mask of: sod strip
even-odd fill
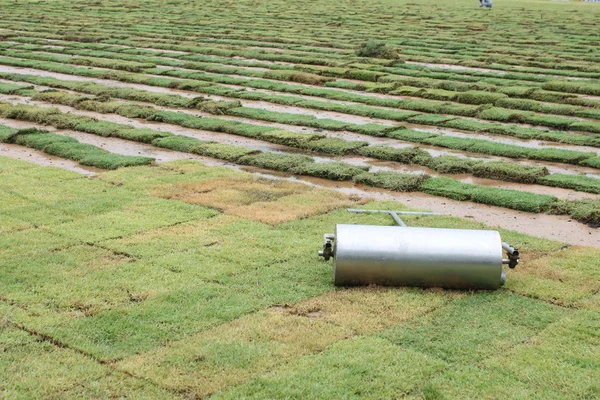
[[[194,153],[270,170],[282,171],[336,180],[345,180],[352,179],[357,183],[399,191],[420,191],[439,196],[471,201],[535,213],[549,211],[560,214],[570,214],[573,218],[588,223],[593,223],[599,214],[600,202],[580,201],[560,201],[555,197],[505,189],[492,188],[479,185],[467,184],[448,178],[429,178],[424,175],[405,174],[393,172],[366,172],[364,168],[353,166],[342,162],[318,163],[308,156],[282,154],[264,153],[241,147],[203,142],[192,138],[173,135],[147,129],[135,129],[126,125],[96,121],[92,118],[76,116],[53,109],[43,109],[33,106],[14,106],[0,102],[0,113],[3,117],[42,123],[60,128],[123,138],[130,140],[149,142],[155,146]]]
[[[485,108],[480,112],[482,106],[466,105],[455,105],[451,103],[435,102],[424,100],[409,100],[383,99],[327,89],[321,89],[255,79],[248,79],[176,70],[154,69],[147,72],[185,78],[194,78],[189,80],[167,79],[116,71],[108,71],[78,68],[57,63],[22,60],[0,57],[0,64],[29,67],[60,73],[156,86],[168,87],[237,98],[268,101],[281,104],[320,109],[358,115],[461,129],[467,131],[491,133],[529,139],[533,138],[569,144],[600,147],[600,137],[559,131],[547,131],[515,125],[482,122],[470,119],[434,114],[418,114],[397,110],[384,110],[356,105],[342,105],[285,96],[277,96],[256,92],[238,91],[208,83],[215,82],[321,97],[334,100],[361,102],[373,105],[419,111],[472,116],[480,114],[494,121],[507,122],[515,120],[539,120],[535,114],[497,108],[489,109]],[[584,121],[571,122],[557,117],[550,123],[559,126],[572,126],[583,130],[596,131],[600,124]],[[357,130],[364,125],[348,124],[351,130],[355,125]],[[377,126],[377,124],[368,124],[368,126]]]
[[[146,165],[156,161],[152,158],[136,156],[131,156],[115,154],[93,145],[80,143],[74,138],[35,129],[23,129],[19,130],[0,125],[0,143],[12,143],[32,148],[51,155],[73,160],[82,165],[91,166],[98,168],[112,170],[124,167]]]

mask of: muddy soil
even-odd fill
[[[529,213],[469,202],[461,202],[420,193],[401,193],[356,185],[350,182],[335,182],[317,178],[307,177],[298,177],[283,173],[276,173],[249,167],[241,167],[246,171],[272,177],[275,176],[280,179],[287,179],[336,190],[344,194],[378,200],[392,200],[401,202],[410,207],[436,212],[446,215],[472,219],[482,222],[492,227],[508,229],[573,245],[600,247],[600,230],[596,228],[591,228],[574,220],[567,216],[559,216]]]

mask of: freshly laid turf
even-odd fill
[[[549,174],[547,168],[539,166],[529,166],[498,161],[499,162],[493,162],[479,163],[473,166],[473,176],[482,177],[493,179],[498,179],[506,181],[511,181],[525,183],[536,183],[543,180],[543,177]]]
[[[588,199],[590,200],[564,201],[560,201],[555,204],[553,204],[549,212],[555,214],[567,214],[581,222],[588,224],[593,227],[597,227],[600,226],[600,200],[596,199],[594,200]]]
[[[456,174],[473,173],[474,167],[482,162],[465,158],[456,157],[456,156],[445,155],[433,158],[428,162],[427,166],[437,172],[445,174]]]
[[[600,194],[600,179],[581,175],[552,174],[550,175],[541,177],[537,179],[537,183],[545,185],[567,188],[593,193]]]
[[[73,160],[81,164],[104,169],[115,169],[128,166],[145,165],[153,162],[154,159],[147,157],[121,155],[112,153],[96,146],[80,143],[74,138],[34,129],[30,129],[14,130],[0,125],[0,142],[13,143],[33,148],[52,155]]]
[[[0,185],[12,188],[1,193],[0,214],[24,218],[43,229],[21,224],[2,234],[0,242],[8,250],[0,262],[4,290],[0,307],[5,317],[0,333],[6,377],[0,386],[10,397],[51,396],[71,398],[116,396],[162,398],[211,395],[218,398],[305,396],[345,397],[352,393],[376,398],[394,396],[403,391],[474,396],[494,388],[508,395],[532,395],[529,379],[534,379],[548,397],[571,393],[594,393],[598,319],[596,249],[577,247],[564,249],[562,244],[502,230],[502,238],[520,246],[526,260],[508,277],[509,290],[475,293],[404,288],[333,288],[331,281],[331,266],[312,255],[323,234],[338,223],[393,224],[384,214],[349,214],[344,208],[357,207],[357,199],[297,183],[261,178],[229,168],[211,167],[185,160],[153,166],[139,166],[106,172],[91,180],[73,173],[0,157],[0,178]],[[487,228],[478,222],[449,217],[405,217],[410,226]],[[359,206],[374,209],[402,209],[401,204],[376,202]],[[543,383],[555,374],[562,374],[561,387]],[[21,212],[29,202],[44,213]],[[368,377],[367,384],[355,380],[357,374]],[[457,385],[457,376],[468,385]],[[519,375],[524,367],[531,375]]]
[[[547,240],[483,224],[470,216],[486,212],[506,217],[503,226],[536,230],[535,224],[520,224],[520,213],[547,213],[538,220],[579,230],[593,245],[600,224],[599,179],[593,168],[600,169],[600,46],[598,6],[590,2],[502,1],[489,10],[465,0],[432,4],[422,1],[357,0],[352,2],[258,0],[185,2],[87,1],[0,1],[0,118],[9,126],[55,127],[57,132],[0,127],[0,147],[11,155],[21,145],[111,170],[88,176],[0,156],[0,398],[128,399],[392,399],[599,399],[600,249]],[[403,215],[408,226],[496,230],[522,253],[521,264],[507,273],[506,285],[494,292],[388,287],[333,287],[330,264],[317,256],[325,232],[334,232],[336,224],[394,225],[388,215],[347,213],[346,208],[410,210],[400,203],[367,200],[365,196],[398,197],[417,207],[426,194],[470,202],[453,209],[465,217]],[[146,157],[123,157],[80,142],[61,129],[92,135],[111,146],[123,138],[151,152],[153,147],[222,161],[223,167],[209,167],[190,159],[156,164]],[[559,187],[546,196],[542,185]]]
[[[533,212],[542,212],[550,208],[551,205],[557,201],[556,197],[549,195],[543,195],[512,190],[503,189],[463,183],[449,178],[442,177],[438,178],[431,178],[425,181],[421,186],[421,190],[429,194],[438,195],[464,201],[469,200],[476,202],[510,208],[518,210]]]
[[[365,172],[365,173],[358,175],[353,178],[353,181],[358,184],[363,184],[395,191],[403,192],[418,191],[422,182],[426,180],[426,176],[418,174],[402,174],[394,172]]]

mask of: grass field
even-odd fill
[[[466,0],[442,3],[423,0],[327,1],[128,1],[0,0],[0,378],[0,398],[279,399],[417,398],[422,399],[594,399],[600,397],[600,31],[600,6],[594,3],[498,0],[490,11]],[[507,284],[496,292],[384,287],[335,288],[330,265],[316,257],[323,236],[338,223],[392,225],[387,215],[346,213],[346,208],[421,209],[427,199],[445,216],[406,216],[409,226],[494,229],[522,251],[521,265],[508,272]]]

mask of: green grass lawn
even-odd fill
[[[0,141],[105,169],[92,177],[0,156],[0,399],[493,399],[600,399],[600,249],[563,244],[499,228],[503,239],[522,250],[521,265],[508,273],[507,284],[495,292],[379,287],[338,288],[333,285],[332,265],[317,256],[324,233],[332,232],[337,223],[393,225],[388,215],[347,213],[346,208],[409,209],[403,204],[365,199],[291,181],[276,180],[226,167],[211,167],[189,160],[160,163],[153,158],[113,153],[85,142],[86,138],[115,143],[116,139],[213,158],[232,164],[406,192],[419,191],[443,197],[527,212],[568,215],[574,223],[590,223],[590,235],[598,235],[600,181],[591,168],[600,168],[600,5],[578,1],[496,0],[491,11],[470,0],[435,2],[420,0],[272,0],[268,1],[0,0]],[[406,216],[408,226],[496,230],[475,220],[444,216]],[[401,173],[393,162],[431,169],[441,174],[463,174],[499,181],[496,185],[467,184],[455,178]],[[527,190],[529,183],[562,188],[562,196]],[[386,162],[394,171],[362,167],[373,159]],[[524,190],[505,189],[500,181],[519,182]],[[53,132],[14,128],[36,125]],[[78,131],[78,140],[65,135],[64,129]]]
[[[523,264],[509,274],[507,285],[497,292],[466,292],[404,288],[334,288],[329,264],[315,256],[323,233],[331,231],[336,223],[391,224],[384,215],[348,213],[343,209],[357,205],[357,201],[329,191],[286,182],[272,181],[223,167],[206,167],[194,160],[126,168],[89,177],[2,157],[0,161],[1,280],[0,389],[4,398],[204,398],[388,398],[405,396],[419,398],[593,398],[600,395],[598,380],[600,350],[600,249],[577,247],[563,248],[560,243],[503,230],[503,238],[522,248]],[[417,226],[484,228],[479,222],[443,217],[406,217],[409,224]],[[372,202],[359,206],[370,208],[404,208],[400,203]]]

